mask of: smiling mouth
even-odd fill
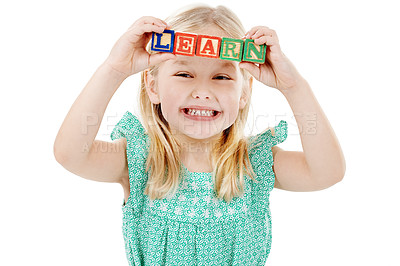
[[[185,114],[193,116],[209,117],[213,117],[217,116],[220,112],[215,110],[200,110],[196,109],[184,108],[183,111]]]

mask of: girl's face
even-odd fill
[[[177,55],[176,59],[166,61],[160,65],[157,76],[153,77],[147,74],[147,89],[150,99],[153,104],[161,103],[162,114],[168,123],[173,134],[183,135],[191,139],[202,140],[210,140],[220,135],[221,132],[232,125],[237,118],[239,110],[245,107],[247,101],[242,93],[243,81],[243,77],[237,62],[219,59],[214,59],[195,56],[193,57]]]

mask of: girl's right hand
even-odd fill
[[[175,55],[171,53],[163,53],[149,54],[146,50],[146,46],[152,36],[152,32],[161,33],[167,28],[167,24],[164,21],[154,17],[146,16],[139,19],[125,32],[115,44],[105,62],[108,65],[113,69],[119,72],[127,77],[144,70],[149,67],[169,59],[174,59]]]

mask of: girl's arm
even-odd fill
[[[126,156],[126,139],[120,139],[113,142],[100,141],[95,139],[109,101],[121,84],[127,77],[168,59],[176,58],[174,54],[162,53],[150,55],[145,49],[152,32],[162,33],[167,26],[162,20],[152,17],[142,17],[134,23],[116,43],[105,61],[96,71],[83,90],[73,104],[66,117],[59,131],[54,143],[54,153],[56,160],[68,170],[87,179],[106,182],[123,182],[123,178],[128,176],[128,170]]]
[[[54,143],[54,154],[57,161],[69,171],[85,178],[101,181],[105,181],[107,177],[117,179],[122,176],[122,172],[125,167],[124,157],[126,142],[122,141],[111,143],[95,140],[97,134],[107,106],[113,95],[126,77],[112,68],[104,62],[95,72],[70,109],[60,128]],[[109,170],[104,171],[106,165],[110,165]],[[99,165],[101,161],[104,165]]]
[[[258,26],[252,28],[244,37],[253,39],[256,45],[267,44],[266,60],[264,64],[257,65],[247,62],[241,62],[239,65],[250,72],[255,78],[267,86],[276,88],[285,96],[295,116],[300,132],[301,139],[304,152],[296,151],[286,151],[276,146],[272,148],[274,159],[274,164],[273,168],[276,178],[275,187],[286,190],[297,191],[308,191],[324,189],[340,181],[344,176],[346,167],[344,156],[339,143],[329,122],[316,99],[309,85],[306,81],[298,72],[294,66],[281,50],[276,32],[273,30],[263,26]]]
[[[308,191],[324,189],[342,180],[344,176],[346,167],[344,156],[338,140],[329,122],[311,89],[308,83],[305,80],[296,87],[284,93],[285,96],[294,114],[299,130],[302,144],[304,152],[286,151],[278,147],[275,148],[274,155],[274,168],[276,176],[276,180],[275,187],[282,189],[293,191]]]

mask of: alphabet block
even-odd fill
[[[237,39],[227,38],[223,37],[221,43],[220,58],[222,59],[236,61],[242,61],[243,48],[244,44],[242,39]]]
[[[177,54],[189,56],[194,56],[196,51],[197,35],[195,34],[179,32],[175,32],[175,41],[173,54]]]
[[[164,32],[162,33],[157,33],[153,32],[152,37],[151,48],[149,48],[153,51],[169,52],[172,53],[173,51],[175,37],[174,39],[175,32],[172,30],[164,30]]]
[[[267,48],[265,44],[261,45],[259,45],[255,44],[253,39],[246,39],[245,42],[244,46],[243,61],[246,61],[258,63],[265,63],[266,49]]]
[[[219,58],[219,52],[221,43],[221,39],[220,37],[204,35],[199,35],[198,38],[197,44],[196,55],[199,56],[213,58]]]

